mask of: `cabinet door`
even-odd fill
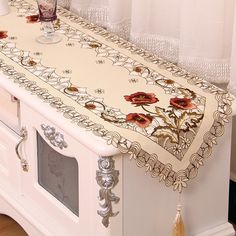
[[[36,208],[33,214],[44,216],[39,219],[54,235],[68,235],[72,236],[77,235],[96,236],[111,235],[105,233],[106,229],[101,225],[101,219],[98,215],[99,203],[98,199],[99,187],[96,182],[97,156],[74,139],[64,130],[58,127],[47,119],[22,104],[21,112],[22,124],[26,129],[28,133],[27,141],[23,143],[24,157],[28,163],[29,168],[28,172],[22,171],[22,192],[25,202]]]
[[[19,192],[20,180],[20,167],[19,160],[16,154],[15,150],[16,144],[20,141],[20,137],[14,132],[1,122],[0,123],[0,179],[1,187],[3,187],[5,191],[8,191],[14,194],[11,196],[17,196],[18,192]]]

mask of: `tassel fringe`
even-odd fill
[[[172,236],[185,236],[185,232],[184,223],[182,219],[181,212],[182,206],[179,204],[177,207],[177,213],[175,218],[174,223],[172,234]]]

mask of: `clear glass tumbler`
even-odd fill
[[[39,36],[36,38],[37,42],[44,44],[51,44],[59,42],[62,40],[62,36],[59,34],[55,32],[53,25],[53,20],[54,22],[57,18],[56,12],[57,4],[57,0],[37,0],[37,2],[39,10],[39,18],[40,20],[43,24],[43,28],[44,34]]]

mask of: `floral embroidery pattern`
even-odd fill
[[[6,31],[0,31],[0,39],[3,39],[8,37],[7,33],[9,32]]]
[[[204,115],[198,112],[196,104],[193,104],[190,98],[170,98],[170,106],[166,109],[156,106],[155,107],[155,111],[148,110],[147,107],[151,104],[155,103],[160,100],[152,93],[137,92],[133,94],[124,96],[125,100],[136,106],[141,107],[147,114],[145,115],[141,113],[131,113],[126,116],[126,121],[131,122],[144,129],[151,125],[152,121],[156,121],[156,125],[153,129],[149,129],[153,131],[147,136],[156,142],[161,146],[176,156],[180,160],[183,158],[184,154],[187,150],[193,141],[195,130],[199,129],[198,125],[204,117]],[[191,90],[192,97],[196,97],[196,96]],[[190,135],[190,131],[194,131],[192,135]],[[186,132],[188,132],[188,137],[186,137]],[[145,132],[148,134],[148,131]],[[191,110],[195,109],[195,111]]]
[[[159,102],[158,98],[155,97],[155,94],[151,93],[138,92],[133,94],[132,94],[128,96],[129,95],[125,95],[124,97],[126,100],[127,101],[131,102],[131,103],[136,105],[136,106],[152,104],[152,103],[156,103],[158,100]]]
[[[196,105],[192,103],[191,99],[187,98],[171,98],[170,101],[170,105],[172,105],[174,107],[185,110],[195,109],[196,107]]]
[[[131,76],[137,76],[146,80],[148,85],[156,85],[162,88],[166,94],[170,94],[174,98],[186,98],[191,100],[191,104],[196,105],[196,108],[185,109],[189,104],[175,102],[175,105],[170,103],[169,107],[165,108],[155,106],[157,101],[153,103],[138,105],[128,102],[140,109],[147,110],[146,115],[140,112],[136,113],[149,117],[144,121],[149,125],[145,128],[140,127],[137,122],[126,122],[127,115],[123,114],[118,110],[114,108],[110,108],[105,105],[103,99],[93,97],[86,92],[86,88],[82,88],[76,87],[79,91],[71,91],[66,88],[73,86],[68,78],[57,75],[54,69],[45,67],[41,68],[41,74],[38,68],[42,66],[39,61],[30,57],[28,52],[24,52],[23,58],[19,59],[19,51],[12,54],[16,48],[12,45],[0,40],[3,55],[9,49],[7,56],[17,62],[22,59],[22,66],[26,69],[33,73],[39,73],[41,79],[66,94],[66,90],[69,96],[85,107],[89,105],[94,108],[90,110],[104,119],[122,127],[134,129],[138,132],[147,134],[150,127],[155,128],[151,133],[154,138],[156,134],[158,139],[162,139],[158,135],[158,127],[162,127],[166,131],[167,140],[161,140],[166,143],[172,153],[180,153],[180,149],[187,148],[191,145],[191,140],[200,125],[199,119],[201,120],[200,116],[204,114],[205,102],[205,98],[196,94],[172,80],[171,80],[118,52],[104,44],[97,44],[93,37],[88,36],[62,22],[59,30],[67,36],[69,40],[73,40],[81,44],[83,48],[87,48],[96,52],[97,56],[106,58],[111,60],[114,66],[120,66],[127,69]],[[129,153],[131,158],[134,159],[139,167],[144,167],[146,171],[150,172],[152,177],[159,177],[160,181],[164,181],[167,186],[173,186],[174,190],[182,191],[190,179],[196,177],[199,167],[202,166],[204,161],[211,153],[212,146],[216,143],[216,138],[223,134],[224,127],[224,123],[228,121],[228,117],[231,112],[230,106],[232,100],[228,94],[194,75],[172,64],[154,56],[130,43],[112,34],[101,28],[89,23],[67,11],[59,7],[58,11],[60,15],[65,17],[85,28],[92,31],[101,36],[128,50],[134,54],[141,56],[147,61],[157,65],[174,75],[182,78],[209,93],[214,94],[219,106],[214,114],[214,122],[210,130],[205,133],[202,145],[189,159],[189,165],[186,169],[175,172],[170,164],[165,165],[160,162],[156,154],[150,154],[143,150],[139,143],[130,141],[121,136],[117,133],[106,130],[102,125],[94,123],[84,116],[80,114],[71,107],[67,106],[58,98],[53,97],[48,91],[40,87],[34,82],[30,81],[12,67],[7,65],[0,59],[0,69],[12,80],[50,104],[64,114],[65,117],[71,120],[80,126],[107,140],[107,144],[115,145],[122,153]],[[21,15],[28,13],[36,14],[33,6],[24,1],[18,0],[13,0],[11,5],[18,9]],[[168,136],[168,129],[170,127],[178,133],[172,138],[173,145],[168,146],[172,140]],[[36,65],[28,65],[33,63],[26,63],[31,60],[36,62]],[[180,142],[174,142],[178,137]],[[92,46],[91,42],[97,45],[98,46]],[[169,124],[167,129],[164,124]],[[180,117],[182,122],[177,121]],[[140,116],[134,119],[139,120]],[[182,106],[177,108],[176,105]]]
[[[126,116],[126,120],[127,122],[131,122],[136,124],[140,127],[143,128],[147,128],[152,121],[152,117],[150,115],[146,115],[141,113],[131,113]]]
[[[27,22],[28,23],[36,23],[40,21],[39,18],[39,14],[35,14],[35,15],[26,16]]]
[[[86,105],[85,103],[85,108],[90,109],[88,110],[92,110],[96,108],[96,105],[92,103],[87,103]]]

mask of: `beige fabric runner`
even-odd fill
[[[0,17],[0,73],[4,73],[13,82],[23,86],[34,95],[47,102],[56,109],[62,112],[64,116],[79,126],[107,140],[107,144],[115,146],[123,153],[129,153],[132,159],[136,160],[138,166],[143,167],[154,177],[158,177],[168,186],[172,186],[180,191],[187,186],[187,181],[197,176],[198,169],[203,163],[204,159],[210,155],[217,138],[223,134],[225,125],[231,112],[231,98],[229,94],[218,88],[174,65],[154,56],[97,26],[89,23],[62,8],[58,8],[58,20],[54,23],[55,29],[63,35],[63,41],[54,45],[42,45],[36,42],[35,38],[42,33],[42,25],[37,19],[37,9],[34,1],[12,0],[11,5],[11,14]]]

